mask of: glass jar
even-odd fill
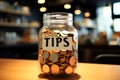
[[[78,34],[76,29],[74,28],[73,23],[73,17],[71,13],[58,12],[55,12],[51,13],[47,13],[43,15],[43,26],[39,32],[39,48],[38,53],[39,51],[38,58],[39,62],[41,71],[42,72],[46,74],[60,75],[61,73],[62,75],[66,74],[68,75],[73,73],[74,72],[76,67],[77,67],[78,59]]]

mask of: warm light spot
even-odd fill
[[[77,15],[81,14],[81,10],[77,9],[73,12]]]
[[[69,4],[65,4],[64,7],[66,9],[70,9],[71,7],[71,5]]]
[[[45,2],[45,0],[38,0],[39,5],[40,4],[44,4]]]
[[[90,12],[85,12],[84,15],[86,17],[90,17]]]
[[[18,6],[18,2],[16,2],[18,1],[14,2],[14,6]]]
[[[40,10],[40,12],[46,12],[47,10],[47,8],[45,7],[41,7]]]

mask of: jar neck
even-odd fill
[[[44,14],[43,19],[43,24],[46,25],[73,25],[73,19],[72,14],[68,13],[60,12],[54,12],[52,13],[48,13]]]
[[[73,25],[73,21],[60,20],[48,20],[50,21],[45,21],[44,20],[43,25],[47,26],[52,25],[67,25],[72,26]]]

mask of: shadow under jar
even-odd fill
[[[73,17],[71,13],[59,12],[54,12],[50,13],[47,13],[43,15],[43,24],[44,24],[42,28],[40,29],[39,34],[39,38],[38,59],[40,66],[41,72],[46,74],[59,75],[68,75],[74,73],[75,70],[77,66],[78,60],[78,34],[76,29],[74,28],[73,23]]]

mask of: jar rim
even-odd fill
[[[71,13],[63,12],[51,12],[49,13],[45,13],[43,16],[43,23],[46,24],[52,24],[50,23],[55,24],[67,24],[72,25],[73,21],[73,15]]]
[[[60,15],[65,15],[72,16],[72,13],[62,12],[48,12],[50,13],[45,13],[44,16],[49,15],[57,15],[55,14]]]

